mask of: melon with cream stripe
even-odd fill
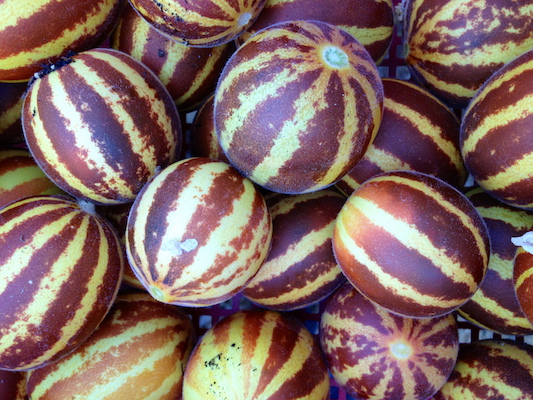
[[[26,370],[41,367],[52,363],[73,350],[89,337],[103,319],[115,300],[122,277],[125,255],[116,232],[108,222],[66,197],[48,195],[28,197],[11,203],[0,211],[0,282],[0,368],[11,370]]]
[[[145,293],[123,293],[119,295],[106,317],[90,337],[76,350],[54,363],[28,373],[27,383],[28,393],[32,400],[90,399],[109,400],[123,399],[138,400],[154,399],[163,400],[174,400],[182,398],[183,372],[196,340],[196,333],[189,317],[184,310],[158,302]]]
[[[384,59],[391,44],[394,26],[394,16],[392,0],[344,0],[341,6],[336,0],[267,0],[258,18],[245,32],[236,39],[237,43],[241,44],[251,36],[267,26],[284,21],[303,20],[318,20],[338,26],[351,34],[366,48],[374,61],[378,64]]]
[[[334,378],[345,391],[356,399],[394,400],[426,399],[437,392],[446,382],[454,367],[459,352],[459,339],[457,323],[453,314],[432,318],[408,318],[391,313],[367,299],[347,282],[328,299],[320,321],[320,341]]]
[[[469,300],[478,289],[486,273],[490,252],[489,233],[483,219],[468,198],[452,186],[433,176],[413,171],[393,171],[377,175],[363,183],[348,199],[337,217],[333,239],[333,247],[339,265],[350,282],[367,297],[390,311],[409,317],[435,317],[454,311]]]
[[[460,121],[455,113],[429,92],[414,83],[393,78],[383,78],[383,84],[385,96],[383,117],[376,137],[362,158],[349,173],[344,176],[336,185],[343,193],[349,195],[366,180],[382,172],[397,170],[413,170],[433,175],[460,189],[466,181],[467,172],[462,159],[459,146]]]
[[[510,339],[484,339],[462,344],[459,351],[457,362],[449,379],[437,393],[428,400],[455,400],[459,399],[472,400],[502,399],[509,400],[533,400],[533,347],[529,344]]]
[[[252,181],[271,191],[293,194],[315,191],[333,184],[349,171],[363,155],[376,135],[381,119],[383,104],[383,87],[376,65],[364,47],[347,32],[333,25],[317,21],[292,21],[271,25],[251,37],[231,56],[222,73],[215,93],[214,108],[215,127],[220,144],[231,164]]]
[[[530,50],[507,64],[490,77],[473,98],[463,116],[460,141],[461,151],[466,167],[478,185],[499,200],[514,207],[533,209],[533,178],[531,166],[533,162],[533,142],[531,138],[533,134],[533,50]]]
[[[175,41],[189,46],[200,47],[212,47],[227,43],[235,39],[251,25],[264,7],[265,0],[197,0],[193,1],[183,0],[131,0],[131,4],[139,13],[145,19],[158,30]]]
[[[52,194],[64,194],[44,173],[32,157],[28,150],[23,148],[2,148],[0,151],[0,209],[13,201],[30,196]]]
[[[415,79],[447,104],[457,108],[465,108],[479,89],[490,76],[510,61],[533,48],[533,4],[528,0],[447,0],[409,0],[404,3],[404,30],[406,49],[405,61]]]
[[[267,309],[283,311],[303,308],[326,298],[346,280],[335,259],[332,247],[332,235],[336,217],[346,199],[342,194],[330,189],[324,189],[319,191],[297,195],[287,195],[275,193],[265,196],[273,222],[273,232],[272,245],[268,255],[258,272],[251,281],[243,290],[242,294],[249,300]]]
[[[531,324],[533,324],[533,255],[529,246],[523,247],[519,245],[515,256],[513,274],[512,278],[517,300],[524,314]]]
[[[233,42],[228,43],[208,48],[200,48],[188,46],[174,41],[157,30],[137,13],[129,3],[123,11],[111,38],[111,47],[131,55],[154,71],[172,96],[181,113],[190,112],[197,109],[203,102],[215,89],[218,77],[227,60],[235,49]]]
[[[330,382],[327,368],[320,346],[313,336],[301,322],[287,314],[270,310],[256,309],[238,311],[218,321],[199,341],[192,353],[185,371],[183,400],[236,400],[259,399],[324,400],[329,399]]]
[[[167,167],[146,185],[134,202],[128,218],[126,233],[126,250],[131,267],[140,281],[155,298],[163,302],[184,306],[196,307],[217,304],[229,299],[242,290],[257,272],[269,252],[272,235],[272,221],[263,196],[252,182],[242,176],[229,164],[209,158],[196,157],[182,160]]]
[[[180,117],[173,101],[165,87],[153,72],[132,57],[116,50],[101,48],[79,53],[54,70],[35,80],[31,85],[26,96],[22,113],[23,128],[27,144],[36,161],[46,174],[61,188],[72,196],[99,204],[112,204],[132,202],[145,183],[159,170],[177,159],[182,142]]]
[[[466,194],[483,218],[488,229],[491,242],[491,253],[486,275],[478,290],[470,300],[458,309],[460,315],[481,327],[501,334],[512,335],[533,335],[533,326],[521,309],[515,290],[513,279],[513,272],[515,268],[515,258],[517,254],[517,248],[512,242],[512,238],[520,236],[533,229],[533,212],[509,206],[497,200],[480,188],[469,190]]]
[[[118,19],[124,0],[98,0],[90,1],[68,0],[35,0],[29,1],[7,0],[0,3],[0,66],[0,81],[13,82],[30,80],[34,75],[42,70],[43,66],[55,63],[72,53],[84,51],[101,45],[110,34]]]

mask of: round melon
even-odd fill
[[[392,312],[413,318],[436,317],[454,311],[469,300],[479,288],[487,269],[490,252],[489,233],[482,217],[468,198],[452,186],[433,176],[413,171],[393,171],[380,174],[368,180],[349,197],[337,217],[333,238],[333,246],[338,263],[349,281],[366,297]]]
[[[245,31],[254,21],[264,7],[265,0],[240,0],[236,1],[220,0],[197,0],[193,1],[185,0],[131,0],[130,2],[139,13],[143,17],[155,28],[175,41],[188,46],[199,47],[212,47],[227,43],[235,39]]]
[[[465,111],[462,122],[460,139],[461,151],[466,167],[478,185],[499,200],[514,207],[533,209],[533,176],[531,172],[531,166],[533,162],[533,142],[531,138],[533,134],[533,49],[499,69],[478,91]]]
[[[183,394],[183,400],[228,400],[273,399],[323,400],[329,399],[330,382],[327,367],[320,348],[314,337],[300,321],[280,312],[259,309],[239,311],[220,320],[201,338],[191,355],[185,371]]]
[[[460,123],[458,116],[443,103],[426,90],[411,82],[393,78],[383,78],[383,84],[385,96],[383,117],[376,137],[360,161],[335,185],[344,193],[349,195],[366,180],[380,173],[396,170],[411,170],[425,173],[438,177],[461,190],[468,176],[461,156],[459,143]]]
[[[456,320],[452,314],[433,318],[408,318],[391,313],[367,299],[350,284],[346,283],[328,299],[320,321],[320,340],[333,376],[336,381],[348,394],[358,399],[381,400],[397,400],[426,399],[436,393],[446,382],[454,367],[459,352],[459,338]]]
[[[166,168],[145,186],[133,204],[127,223],[126,234],[126,250],[132,269],[146,289],[158,300],[178,305],[196,307],[217,304],[229,299],[242,290],[257,272],[269,252],[272,235],[272,222],[264,198],[254,185],[228,164],[214,159],[196,157],[179,161]]]
[[[533,400],[533,346],[508,339],[486,339],[462,344],[459,351],[457,362],[449,379],[435,396],[430,400],[487,400],[491,399],[520,400]]]
[[[249,39],[231,56],[222,73],[215,94],[214,114],[216,131],[222,148],[232,165],[251,180],[269,190],[289,194],[298,194],[319,190],[335,183],[359,161],[376,135],[383,109],[383,87],[376,65],[364,47],[349,33],[333,25],[317,21],[293,21],[279,23],[265,28]]]
[[[174,41],[157,30],[137,13],[129,3],[123,11],[111,38],[110,43],[111,47],[131,55],[148,67],[156,74],[168,90],[182,114],[196,110],[215,89],[218,77],[229,57],[236,48],[232,42],[209,48],[200,48],[188,46]]]
[[[118,399],[145,400],[152,398],[160,400],[172,400],[181,399],[183,382],[183,372],[196,340],[196,333],[189,317],[181,308],[169,306],[155,300],[146,293],[127,293],[119,295],[106,317],[91,336],[73,352],[52,364],[29,372],[27,380],[27,390],[31,400],[114,400]]]
[[[240,44],[263,28],[277,23],[298,20],[318,20],[338,26],[350,33],[366,48],[374,61],[378,64],[384,59],[391,44],[394,27],[394,14],[392,0],[344,0],[341,7],[336,0],[266,0],[265,5],[255,22],[240,36],[235,40]]]
[[[175,105],[165,87],[152,71],[129,55],[115,50],[102,48],[79,53],[61,66],[33,82],[26,95],[22,115],[23,128],[27,144],[38,164],[57,185],[72,196],[99,204],[112,204],[132,202],[146,182],[158,171],[176,160],[181,146],[181,120]]]
[[[110,34],[118,19],[124,0],[96,0],[90,1],[68,0],[34,0],[27,2],[1,1],[0,6],[0,59],[0,81],[12,82],[26,81],[58,61],[75,53],[87,50],[100,46]]]
[[[89,337],[103,319],[115,300],[121,280],[125,257],[116,232],[109,223],[67,197],[49,195],[28,197],[11,203],[0,211],[0,249],[0,274],[1,278],[0,297],[0,369],[17,370],[28,370],[51,364],[75,349]]]
[[[414,78],[448,105],[458,108],[466,108],[472,98],[487,79],[505,64],[533,48],[533,4],[528,0],[447,0],[407,0],[403,14],[406,49],[405,61]]]
[[[479,288],[471,299],[458,309],[459,314],[468,320],[483,328],[502,334],[511,335],[533,335],[533,326],[522,311],[515,292],[513,277],[517,248],[512,242],[512,238],[521,236],[533,229],[533,213],[506,205],[495,199],[480,188],[477,188],[465,193],[483,218],[488,229],[491,243],[491,251],[486,275]]]
[[[296,195],[272,194],[265,198],[273,221],[273,234],[271,248],[267,257],[258,272],[244,289],[242,293],[248,300],[265,308],[274,310],[285,311],[304,308],[324,299],[333,293],[346,280],[333,255],[332,242],[333,229],[336,217],[346,199],[342,194],[330,189],[326,189],[315,192]]]

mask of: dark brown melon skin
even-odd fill
[[[25,92],[27,88],[27,83],[12,83],[0,82],[0,145],[18,144],[23,143],[24,139],[20,115],[22,110],[23,98]]]
[[[230,163],[221,146],[220,145],[216,132],[214,120],[214,92],[207,99],[199,108],[192,123],[190,136],[191,140],[190,142],[191,154],[193,156],[213,158],[228,163]]]
[[[27,373],[24,371],[15,371],[1,370],[0,368],[0,398],[3,400],[27,400],[28,398],[26,394],[26,379]]]

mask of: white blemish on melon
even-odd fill
[[[185,252],[190,252],[194,250],[198,247],[198,241],[195,239],[187,239],[181,242],[177,240],[171,240],[167,241],[162,250],[172,253],[174,255],[181,255]]]
[[[515,246],[519,246],[529,253],[533,254],[533,231],[531,231],[526,233],[519,237],[513,237],[512,236],[511,241]]]
[[[250,21],[252,17],[252,15],[250,12],[246,12],[239,16],[238,20],[238,24],[241,28],[242,27],[248,24]]]

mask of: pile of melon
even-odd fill
[[[0,378],[1,400],[132,399],[297,400],[366,399],[380,400],[533,399],[533,14],[531,0],[346,0],[168,0],[0,1]],[[243,305],[203,328],[198,323],[196,310],[213,310],[227,303]],[[320,311],[316,332],[309,328],[301,311],[314,307]],[[400,63],[408,73],[399,77],[388,73]],[[463,337],[466,326],[486,336]]]

